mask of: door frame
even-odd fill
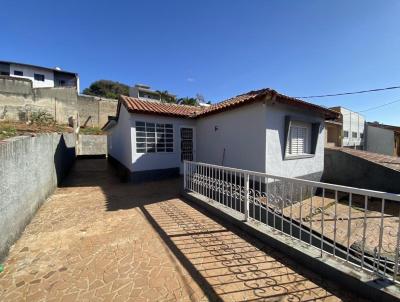
[[[181,160],[181,152],[182,154],[181,145],[181,129],[184,128],[188,128],[193,130],[193,161],[196,161],[196,127],[194,126],[184,125],[180,125],[179,128],[179,154],[180,170],[180,174],[183,174],[183,163]]]

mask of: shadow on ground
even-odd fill
[[[232,301],[247,301],[265,299],[295,301],[307,301],[316,299],[327,300],[338,298],[342,300],[354,301],[355,297],[346,292],[339,289],[319,276],[309,271],[287,258],[240,231],[231,225],[211,215],[197,206],[180,199],[179,195],[181,180],[177,179],[137,184],[121,183],[114,175],[113,169],[102,160],[89,160],[79,162],[72,177],[63,186],[100,186],[106,197],[106,205],[107,211],[115,211],[139,208],[144,216],[179,262],[201,288],[208,299],[215,301],[223,300]]]

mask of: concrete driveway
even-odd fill
[[[8,258],[4,263],[5,271],[0,274],[0,300],[7,301],[221,301],[359,301],[356,297],[328,282],[254,239],[179,198],[179,180],[170,180],[136,185],[120,183],[104,160],[94,159],[78,160],[66,181],[42,207],[11,250]]]

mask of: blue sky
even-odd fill
[[[111,1],[23,1],[2,0],[0,35],[1,39],[0,60],[10,60],[52,67],[57,66],[80,74],[82,89],[97,79],[110,79],[128,84],[145,83],[156,89],[167,90],[180,96],[193,96],[199,92],[213,103],[250,90],[269,87],[287,95],[298,96],[321,94],[400,85],[400,1],[394,0],[377,1],[365,0],[305,1],[227,0]],[[310,100],[325,106],[340,105],[358,111],[400,99],[400,89],[387,92]],[[400,102],[364,113],[368,120],[400,125]]]

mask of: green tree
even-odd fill
[[[115,99],[119,97],[119,95],[129,95],[129,86],[125,84],[109,80],[99,80],[94,82],[89,86],[89,87],[83,90],[83,94],[96,96]]]
[[[185,105],[190,105],[194,106],[198,105],[197,99],[195,98],[183,97],[185,98],[179,98],[177,102],[178,104]]]
[[[156,92],[159,93],[161,97],[161,101],[167,103],[176,103],[177,101],[175,97],[169,94],[170,93],[166,90],[162,91],[157,90]]]

